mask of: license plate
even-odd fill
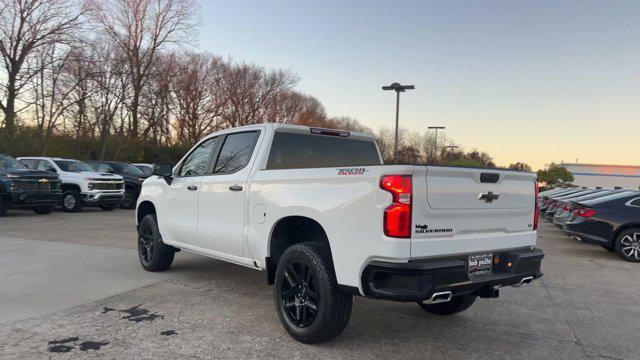
[[[476,254],[468,256],[468,272],[470,276],[481,275],[488,273],[491,271],[493,260],[493,253],[486,253],[484,254]]]

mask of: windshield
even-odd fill
[[[145,175],[145,173],[136,167],[132,165],[128,164],[123,164],[123,171],[126,173],[134,175],[141,176]]]
[[[4,155],[0,155],[0,168],[9,169],[22,169],[26,168],[26,166],[14,158],[9,156]]]
[[[54,160],[57,166],[61,168],[64,172],[78,172],[89,171],[93,172],[94,170],[88,165],[82,162],[74,160]]]

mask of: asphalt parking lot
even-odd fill
[[[502,289],[498,300],[481,299],[466,312],[450,317],[441,317],[424,312],[416,304],[376,301],[356,297],[350,323],[341,337],[320,345],[301,345],[288,336],[280,324],[273,305],[272,292],[261,272],[182,252],[178,253],[170,272],[148,274],[139,267],[135,246],[136,235],[132,211],[120,210],[109,212],[88,209],[76,214],[57,212],[47,216],[37,216],[30,212],[11,212],[0,220],[0,358],[17,359],[48,358],[122,358],[161,359],[192,358],[360,359],[365,358],[433,359],[640,359],[640,265],[625,262],[599,247],[580,243],[565,236],[551,223],[541,222],[539,245],[547,254],[543,264],[544,277],[530,286]]]

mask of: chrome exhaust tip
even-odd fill
[[[521,279],[521,281],[517,284],[511,285],[514,287],[519,287],[525,284],[530,284],[533,282],[534,278],[533,276],[528,276],[530,277],[525,277]]]
[[[434,293],[431,297],[431,298],[422,302],[424,304],[434,304],[447,302],[451,301],[451,300],[453,296],[451,291],[445,291],[447,292],[442,292]]]

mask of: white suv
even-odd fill
[[[78,160],[46,157],[21,157],[17,159],[31,169],[49,171],[57,173],[62,183],[63,198],[61,204],[64,211],[71,212],[75,212],[80,210],[84,206],[98,206],[105,210],[110,210],[114,209],[116,205],[120,203],[124,194],[124,182],[121,176],[113,174],[95,172],[90,166]]]

